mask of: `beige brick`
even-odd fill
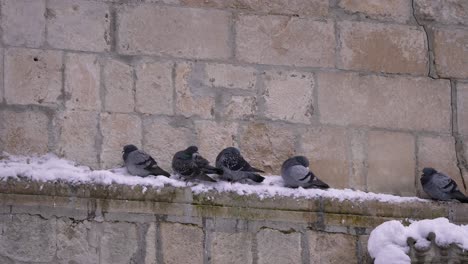
[[[200,118],[210,119],[214,117],[214,112],[215,100],[213,95],[207,94],[202,93],[202,91],[195,91],[195,88],[192,82],[193,69],[194,67],[193,63],[182,63],[176,65],[176,77],[175,81],[176,97],[176,112],[186,117],[197,116],[202,117]]]
[[[223,115],[225,119],[249,119],[254,117],[257,111],[257,99],[253,96],[233,96],[227,99],[227,96],[223,96],[223,100],[225,100],[225,106],[224,110]]]
[[[0,102],[3,102],[4,96],[4,87],[5,87],[4,83],[4,79],[3,75],[5,75],[5,73],[1,76],[0,77]],[[4,49],[2,48],[0,48],[0,60],[3,61],[4,61]],[[0,72],[4,72],[4,65],[2,64],[0,64]]]
[[[65,91],[68,101],[66,101],[66,107],[70,109],[89,110],[101,110],[100,91],[100,66],[97,57],[94,55],[80,54],[67,54],[65,69]]]
[[[346,12],[353,14],[358,14],[366,18],[370,18],[387,21],[395,21],[401,23],[406,23],[412,16],[412,10],[411,1],[405,0],[341,0],[338,5]]]
[[[7,103],[12,104],[23,104],[21,105],[34,104],[52,106],[57,104],[61,95],[62,77],[62,52],[56,51],[47,51],[16,48],[12,48],[5,51],[5,96]]]
[[[237,58],[243,61],[255,63],[268,64],[322,67],[333,67],[335,64],[335,41],[334,26],[332,22],[324,22],[281,16],[263,16],[241,15],[236,23],[236,36]]]
[[[270,71],[263,76],[265,88],[265,116],[274,120],[283,120],[298,123],[310,124],[310,120],[313,113],[313,95],[315,83],[313,74],[308,73],[294,72]]]
[[[45,19],[44,15],[45,11],[45,1],[29,0],[4,0],[1,4],[1,17],[3,33],[3,40],[5,44],[16,46],[39,47],[44,43],[45,37]]]
[[[358,250],[360,251],[361,261],[362,264],[372,264],[374,263],[373,260],[368,251],[368,245],[369,235],[362,235],[358,237]]]
[[[104,223],[104,231],[102,236],[100,240],[100,256],[99,254],[100,263],[106,263],[121,264],[132,263],[133,257],[137,253],[138,247],[138,232],[135,224],[122,222],[123,223]]]
[[[161,228],[162,246],[161,244],[163,258],[163,262],[169,264],[190,263],[199,264],[203,263],[203,242],[204,238],[202,229],[198,227],[188,225],[184,225],[176,223],[162,223]]]
[[[238,126],[237,123],[217,123],[213,121],[195,121],[195,125],[198,138],[198,146],[202,155],[214,164],[215,160],[217,156],[220,151],[227,147],[236,146],[236,142]]]
[[[211,263],[216,264],[250,264],[253,262],[252,251],[252,239],[250,233],[233,233],[215,232],[212,239],[211,246]]]
[[[442,77],[453,78],[461,78],[465,79],[468,78],[468,30],[450,29],[434,29],[434,42],[435,64],[437,74]]]
[[[99,263],[99,251],[92,247],[95,245],[93,244],[90,233],[96,230],[91,230],[92,226],[89,221],[78,222],[74,222],[68,218],[63,217],[61,218],[57,218],[57,255],[58,263],[82,263],[95,264]]]
[[[0,145],[3,151],[13,154],[31,155],[34,154],[44,154],[48,152],[48,118],[44,113],[37,111],[32,111],[18,112],[7,110],[0,110]]]
[[[258,263],[263,264],[270,263],[285,264],[302,263],[301,252],[301,241],[300,234],[295,232],[286,234],[279,231],[274,230],[270,229],[263,229],[257,233]]]
[[[405,133],[372,131],[369,134],[369,144],[368,171],[367,182],[369,191],[379,193],[388,193],[406,196],[415,196],[415,146],[413,136]]]
[[[275,175],[279,175],[281,166],[284,161],[295,154],[295,134],[289,127],[285,126],[261,123],[248,123],[244,128],[240,136],[240,147],[244,157],[251,163],[251,165],[264,170]]]
[[[367,136],[367,131],[355,129],[351,129],[347,131],[347,132],[350,145],[351,149],[351,172],[349,182],[349,187],[359,190],[363,191],[367,190],[366,178],[367,172],[367,145],[368,141]]]
[[[217,87],[233,88],[249,90],[254,90],[256,82],[256,71],[254,68],[248,67],[237,66],[225,64],[207,64],[205,67],[206,74],[206,78],[204,80],[205,85],[211,85]]]
[[[86,165],[94,168],[98,167],[97,161],[96,140],[98,133],[97,124],[98,126],[98,114],[95,112],[73,111],[67,111],[60,114],[59,118],[55,121],[60,127],[61,132],[58,147],[59,154],[82,165]]]
[[[123,146],[128,144],[141,145],[141,132],[142,126],[141,121],[138,116],[126,114],[110,114],[104,113],[101,114],[100,127],[103,138],[101,157],[101,166],[105,168],[115,167],[123,163],[122,158],[122,153]]]
[[[328,263],[332,264],[349,263],[359,263],[356,255],[356,239],[354,236],[345,234],[337,234],[312,231],[308,231],[307,234],[309,242],[309,251],[310,263]]]
[[[427,49],[426,35],[421,27],[398,25],[368,23],[366,22],[351,22],[347,21],[339,23],[340,37],[341,42],[339,67],[345,69],[393,73],[409,73],[413,74],[426,75],[427,71]]]
[[[132,67],[122,62],[115,60],[108,60],[104,68],[104,76],[105,94],[104,107],[106,111],[117,112],[133,112],[135,107],[135,93],[133,85],[133,71]]]
[[[464,0],[415,0],[414,3],[415,14],[416,18],[420,21],[426,21],[430,22],[434,21],[438,23],[447,24],[461,24],[468,25],[468,2]]]
[[[47,23],[47,41],[52,47],[57,48],[76,50],[100,52],[110,50],[110,12],[107,4],[94,1],[55,0],[49,0],[46,13]]]
[[[322,180],[335,188],[349,188],[347,148],[346,130],[342,128],[328,127],[309,127],[305,133],[301,133],[300,144],[302,145],[301,150],[301,154],[309,158],[310,164],[310,169]]]
[[[208,10],[162,6],[139,5],[123,8],[118,11],[118,38],[117,49],[119,53],[126,54],[148,54],[176,56],[177,57],[222,59],[230,57],[231,53],[231,49],[229,43],[230,14],[228,12],[216,10]]]
[[[457,85],[457,110],[458,128],[458,132],[463,135],[468,136],[468,83],[462,83],[458,82]]]
[[[156,257],[157,259],[156,252],[156,227],[155,223],[150,223],[146,233],[145,236],[146,247],[145,252],[145,264],[156,264]]]
[[[318,104],[321,122],[330,124],[345,125],[351,124],[356,125],[363,125],[395,129],[423,130],[447,133],[451,132],[451,106],[450,83],[445,80],[434,80],[427,78],[368,76],[350,73],[318,73]]]
[[[140,65],[136,69],[136,110],[141,113],[162,114],[172,115],[174,113],[173,100],[172,70],[173,64],[171,63],[145,63]]]

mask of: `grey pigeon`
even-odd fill
[[[182,151],[177,152],[174,156],[172,162],[172,167],[174,171],[182,177],[187,180],[198,180],[215,182],[217,181],[210,177],[206,174],[222,174],[222,170],[220,170],[214,167],[209,165],[209,162],[198,153],[198,148],[195,146],[191,146],[186,149]]]
[[[281,173],[284,182],[286,187],[290,187],[295,188],[299,187],[308,188],[320,188],[325,189],[329,188],[329,185],[325,183],[315,176],[313,172],[309,168],[309,162],[307,158],[303,156],[295,156],[288,159],[282,164]]]
[[[438,172],[432,168],[424,168],[422,176],[420,180],[424,191],[433,199],[438,200],[446,201],[454,199],[464,203],[468,202],[468,198],[459,190],[455,181],[448,176],[442,173]]]
[[[218,155],[216,159],[216,167],[223,170],[223,173],[220,177],[220,179],[234,182],[241,181],[245,179],[249,179],[255,182],[262,182],[265,178],[255,172],[262,172],[264,171],[255,168],[250,165],[243,157],[238,149],[233,147],[228,147],[221,151]]]
[[[126,145],[123,149],[123,158],[125,165],[127,169],[130,174],[145,177],[149,175],[162,175],[170,178],[170,174],[159,167],[157,163],[150,155],[143,151],[138,149],[135,145]]]

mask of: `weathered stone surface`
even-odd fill
[[[312,231],[308,231],[307,234],[309,242],[310,263],[328,263],[332,264],[347,263],[358,263],[356,252],[356,238],[352,236],[344,234],[333,234],[321,232]]]
[[[62,78],[62,52],[58,51],[45,51],[33,49],[11,48],[5,51],[5,98],[8,104],[34,104],[51,106],[56,105],[61,94]]]
[[[257,74],[255,69],[251,67],[247,67],[237,66],[226,64],[207,64],[205,67],[205,71],[206,77],[204,80],[205,85],[209,85],[217,87],[232,88],[242,89],[249,90],[254,90],[256,84]]]
[[[283,264],[292,263],[302,263],[301,254],[301,241],[300,234],[295,232],[287,234],[275,230],[269,229],[263,229],[257,233],[258,262],[259,264],[274,263]]]
[[[461,24],[468,25],[468,2],[464,0],[415,0],[414,3],[415,17],[420,21],[434,22],[438,23],[447,24]]]
[[[440,77],[455,78],[460,78],[464,79],[468,78],[468,60],[466,59],[468,56],[468,30],[454,29],[434,29],[434,43],[435,65],[437,73]]]
[[[215,100],[213,95],[196,89],[194,82],[194,73],[193,73],[195,65],[192,63],[181,63],[176,65],[175,90],[176,88],[176,113],[187,117],[198,116],[202,118],[209,119],[214,117]]]
[[[309,127],[305,133],[301,133],[300,143],[301,145],[301,155],[308,157],[310,164],[310,169],[322,180],[335,188],[344,188],[349,187],[348,167],[346,130],[342,128],[330,127]]]
[[[412,12],[411,1],[403,0],[341,0],[338,5],[346,12],[353,14],[358,14],[366,18],[370,18],[387,21],[395,21],[401,23],[406,23],[412,16]]]
[[[93,232],[91,223],[87,221],[75,223],[67,218],[59,218],[57,221],[57,255],[58,263],[64,264],[79,263],[99,264],[99,250],[97,247],[97,239],[91,239],[93,238],[97,238],[97,236],[93,236],[89,233]]]
[[[44,219],[38,216],[22,215],[0,215],[0,221],[2,228],[2,234],[0,237],[0,255],[11,258],[16,261],[33,262],[44,262],[51,263],[55,255],[56,247],[56,223],[55,219]]]
[[[230,13],[217,10],[207,10],[187,8],[180,8],[165,6],[154,6],[140,5],[121,8],[118,12],[118,38],[117,49],[119,53],[126,54],[145,54],[168,55],[179,57],[222,59],[230,57],[231,53],[231,48],[229,42]]]
[[[100,154],[101,166],[105,168],[114,167],[122,163],[122,153],[123,146],[128,144],[141,145],[141,132],[142,126],[140,118],[138,116],[126,114],[112,114],[102,113],[100,123],[101,134],[103,135],[102,151]]]
[[[274,120],[283,120],[298,123],[310,124],[310,120],[313,113],[313,96],[315,83],[313,74],[308,73],[294,72],[270,71],[272,72],[266,72],[264,76],[263,76],[265,88],[264,96],[265,102],[265,116]]]
[[[224,104],[225,105],[223,113],[223,117],[226,119],[249,119],[254,117],[257,111],[257,102],[256,97],[252,96],[233,96],[229,98],[227,96],[223,96]]]
[[[406,196],[411,196],[415,195],[415,156],[415,141],[412,135],[404,133],[375,131],[369,131],[368,177],[367,175],[368,190],[372,192],[381,193],[389,193]]]
[[[468,83],[464,83],[458,82],[456,87],[457,93],[457,114],[458,128],[458,132],[463,135],[468,136]]]
[[[368,242],[369,236],[367,235],[362,235],[358,237],[358,249],[360,253],[360,259],[362,264],[373,264],[373,260],[368,251]]]
[[[203,263],[203,230],[199,227],[188,225],[184,225],[176,223],[161,223],[161,228],[162,246],[161,244],[163,259],[164,263],[172,264],[185,263]]]
[[[451,129],[450,119],[451,115],[450,83],[445,80],[434,80],[427,78],[368,76],[350,73],[318,73],[318,104],[321,122],[330,124],[345,125],[350,124],[372,126],[396,129],[422,130],[449,133]]]
[[[349,187],[359,190],[367,191],[366,179],[367,171],[367,145],[368,141],[367,136],[367,131],[355,129],[351,129],[347,131],[348,139],[350,143],[351,151],[351,171],[349,181]]]
[[[270,125],[263,123],[248,123],[242,130],[240,137],[240,147],[245,159],[249,161],[251,165],[260,169],[264,170],[268,173],[272,173],[278,175],[281,164],[288,158],[294,155],[295,151],[294,147],[295,143],[295,135],[292,129],[285,126],[275,125]]]
[[[138,254],[137,250],[138,248],[138,233],[135,224],[122,222],[120,223],[103,223],[104,228],[102,236],[100,239],[100,255],[99,257],[100,263],[105,263],[122,264],[133,263],[134,259],[134,255]]]
[[[1,17],[3,33],[3,40],[5,44],[16,46],[37,47],[41,46],[45,39],[45,19],[44,15],[45,11],[45,1],[29,0],[4,0],[1,4]]]
[[[195,121],[196,132],[198,137],[198,145],[200,153],[206,158],[214,164],[216,157],[221,150],[225,148],[237,145],[236,142],[238,126],[237,123],[219,123],[212,121]]]
[[[156,227],[155,223],[150,223],[145,235],[146,250],[145,251],[145,264],[156,264],[156,257],[157,259],[156,252]]]
[[[135,93],[133,85],[133,70],[131,66],[117,60],[110,60],[106,62],[104,69],[104,80],[105,92],[104,107],[106,111],[117,112],[133,112],[135,107]]]
[[[50,0],[46,11],[47,27],[47,40],[48,44],[55,48],[100,52],[110,50],[110,12],[107,4],[94,1],[55,0]]]
[[[250,233],[234,233],[214,232],[211,244],[211,263],[216,264],[248,264],[252,263],[253,258],[252,255],[252,239]]]
[[[48,150],[48,118],[44,113],[37,111],[30,111],[18,112],[7,110],[0,110],[0,148],[5,151],[11,154],[17,154],[30,155],[35,153],[38,154],[45,154]]]
[[[70,109],[89,110],[96,110],[100,111],[101,107],[100,94],[100,66],[97,57],[94,55],[80,54],[67,54],[65,69],[65,84],[66,102],[66,107]]]
[[[427,48],[426,35],[421,27],[398,25],[378,24],[363,22],[353,22],[348,21],[339,23],[341,47],[340,50],[340,60],[339,67],[345,69],[393,73],[409,73],[413,74],[426,75],[427,71]]]
[[[335,64],[335,41],[334,26],[332,22],[322,22],[292,17],[276,16],[263,16],[241,15],[236,24],[236,34],[237,58],[243,61],[255,63],[268,64],[288,65],[322,67],[333,67]]]
[[[153,114],[166,114],[171,115],[174,113],[173,98],[172,71],[173,63],[145,63],[138,66],[136,70],[136,110],[139,112]]]
[[[96,112],[74,111],[65,111],[67,112],[60,113],[58,119],[54,123],[59,127],[60,133],[60,137],[58,145],[58,153],[66,158],[87,166],[94,168],[98,168],[96,148],[96,142],[98,133],[98,115]]]

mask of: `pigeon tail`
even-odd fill
[[[468,197],[467,197],[462,193],[460,191],[456,191],[452,193],[453,198],[458,200],[459,201],[463,203],[468,203]]]
[[[223,170],[221,169],[210,166],[208,166],[202,169],[206,174],[217,174],[221,175],[223,174]]]
[[[213,182],[217,182],[216,180],[210,177],[206,174],[202,172],[203,173],[199,173],[195,178],[195,179],[205,181]]]
[[[264,173],[265,173],[265,171],[258,169],[254,167],[251,167],[251,171],[255,172]]]
[[[249,173],[248,178],[255,182],[259,183],[263,182],[264,178],[265,179],[264,177],[259,175],[260,174],[253,173]]]
[[[168,177],[172,176],[169,174],[171,173],[169,173],[158,166],[156,166],[149,169],[149,170],[151,174],[156,176],[161,175]]]
[[[309,181],[307,186],[304,187],[307,188],[313,188],[328,189],[329,187],[330,186],[316,177],[315,177]]]

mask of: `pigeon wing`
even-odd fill
[[[140,150],[136,150],[131,153],[129,159],[132,163],[138,167],[144,168],[147,169],[151,168],[153,165],[157,165],[156,161],[148,154],[145,152]]]
[[[438,187],[439,189],[445,193],[452,193],[450,192],[458,191],[458,187],[455,181],[448,176],[447,175],[440,173],[436,173],[438,174],[434,174],[434,176],[432,180],[432,184]]]

